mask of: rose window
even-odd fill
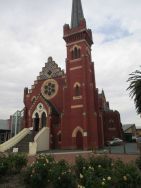
[[[45,81],[42,86],[41,91],[43,96],[47,99],[51,99],[52,98],[57,94],[58,90],[58,84],[56,80],[52,79],[49,79]]]
[[[55,93],[55,84],[51,83],[48,83],[48,85],[45,85],[44,88],[44,93],[49,96],[50,96]]]

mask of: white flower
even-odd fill
[[[107,180],[110,181],[111,179],[110,175],[109,177],[108,175]]]
[[[101,168],[101,165],[98,165],[98,168]]]
[[[106,181],[105,177],[104,179],[103,177],[103,181]]]
[[[80,177],[82,180],[83,176],[80,172]]]
[[[78,184],[78,187],[76,188],[86,188],[83,186]]]
[[[105,182],[102,182],[102,185],[105,185]]]
[[[126,181],[127,181],[127,176],[123,176],[123,180]]]

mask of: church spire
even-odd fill
[[[71,28],[74,28],[79,26],[80,25],[80,21],[84,19],[84,16],[82,7],[81,0],[73,0],[72,7],[71,23]]]

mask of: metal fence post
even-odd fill
[[[126,146],[125,141],[123,144],[124,154],[126,154]]]

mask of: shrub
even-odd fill
[[[77,169],[78,187],[93,188],[93,187],[98,188],[105,187],[109,188],[109,187],[111,183],[112,177],[111,179],[112,173],[111,171],[112,167],[112,161],[111,159],[104,156],[105,157],[96,157],[92,156],[86,161],[84,158],[80,157],[76,158],[76,164],[75,169]],[[78,170],[79,168],[79,172]]]
[[[138,168],[141,170],[141,154],[136,160],[135,162]]]
[[[125,164],[121,161],[119,160],[114,162],[109,158],[105,156],[96,157],[92,156],[86,161],[83,157],[78,157],[76,160],[76,165],[75,169],[77,169],[76,173],[77,177],[78,187],[93,188],[103,188],[101,187],[108,188],[139,188],[141,183],[141,174],[140,172],[134,164]]]
[[[51,180],[51,171],[54,165],[54,160],[51,156],[43,155],[39,155],[35,163],[34,161],[33,164],[30,165],[27,169],[24,175],[24,182],[26,183],[27,187],[34,188],[40,188],[38,187],[44,188],[48,186],[50,184]]]
[[[55,164],[52,172],[52,179],[53,187],[56,188],[76,188],[76,178],[69,164],[64,160],[61,160]]]
[[[25,167],[27,164],[27,156],[25,154],[13,153],[9,155],[7,159],[8,163],[9,171],[9,173],[20,173],[23,167]]]
[[[136,188],[140,187],[141,181],[141,174],[139,170],[137,168],[133,163],[125,164],[121,161],[119,160],[115,162],[113,169],[114,182],[115,188],[128,188],[126,187],[132,188]]]
[[[8,161],[6,157],[0,157],[0,178],[5,175],[8,171]]]
[[[88,166],[88,161],[80,155],[78,155],[75,160],[75,167],[74,165],[75,171],[77,176],[79,177],[80,174],[83,174],[84,167],[85,168],[89,167]]]
[[[12,174],[20,173],[22,168],[26,166],[27,164],[27,159],[26,155],[20,154],[11,154],[9,155],[0,157],[0,176],[2,176]]]

